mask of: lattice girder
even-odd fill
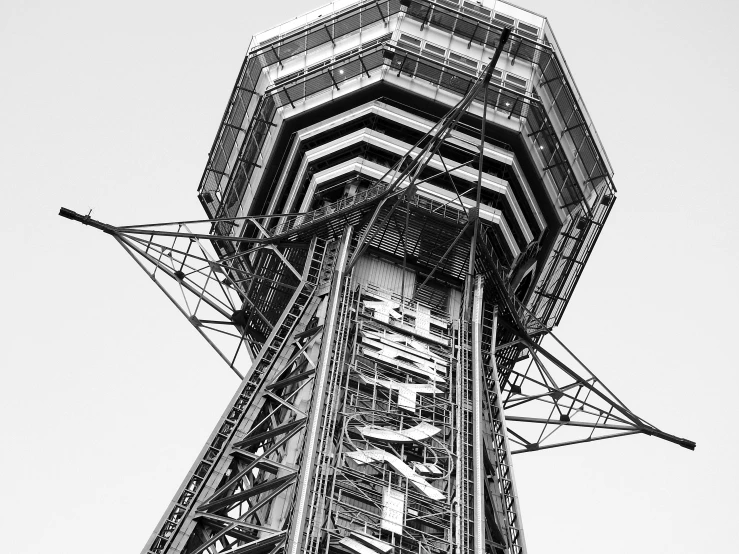
[[[534,340],[514,330],[521,339],[521,358],[511,369],[503,386],[504,405],[511,443],[516,445],[513,454],[641,433],[658,437],[692,450],[696,443],[664,432],[636,415],[549,330]],[[548,338],[552,347],[545,348],[541,343]],[[507,330],[512,330],[511,324],[503,324]],[[556,357],[552,352],[555,347],[557,351]]]
[[[206,232],[222,221],[203,220],[149,225],[117,227],[62,209],[60,215],[100,229],[112,235],[236,374],[243,378],[253,358],[273,329],[287,302],[300,285],[311,243],[261,242],[257,244],[231,236],[210,235]],[[225,256],[214,249],[214,243],[221,249],[228,248],[235,253]],[[254,222],[256,218],[245,219],[245,223]]]

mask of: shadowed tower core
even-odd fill
[[[115,227],[62,208],[60,214],[108,233],[127,251],[241,380],[236,392],[145,547],[144,554],[348,553],[353,554],[519,554],[527,552],[512,465],[512,455],[642,432],[693,449],[696,444],[663,432],[633,413],[553,334],[616,198],[612,170],[546,18],[502,2],[380,0],[338,1],[254,38],[237,79],[198,190],[207,220]]]

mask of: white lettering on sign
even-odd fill
[[[365,331],[367,335],[383,342],[413,353],[413,354],[434,360],[438,364],[448,366],[448,361],[444,358],[435,354],[427,344],[421,341],[416,340],[406,335],[393,332]]]
[[[369,336],[378,340],[381,340],[389,344],[411,351],[417,355],[420,355],[438,360],[441,363],[445,363],[445,359],[435,354],[428,345],[423,342],[414,339],[407,335],[389,331],[384,332],[378,331],[367,330],[363,332]]]
[[[376,449],[372,450],[359,451],[346,453],[346,456],[352,459],[360,465],[373,462],[387,462],[393,469],[404,477],[422,493],[432,500],[441,500],[445,498],[445,494],[433,486],[396,456],[383,450]]]
[[[434,478],[440,477],[443,473],[441,469],[434,464],[430,463],[424,463],[414,462],[413,467],[414,471],[422,475],[428,475]]]
[[[448,348],[451,341],[440,332],[449,328],[449,321],[432,314],[429,308],[416,303],[412,308],[392,299],[381,292],[369,292],[362,290],[362,299],[364,307],[373,319],[383,324],[381,331],[361,327],[358,348],[363,357],[385,364],[382,376],[367,376],[360,374],[356,377],[360,383],[388,389],[391,393],[397,391],[397,407],[391,405],[390,410],[402,418],[403,411],[416,415],[420,394],[443,394],[449,379],[451,363],[449,355],[440,355],[429,346]],[[431,483],[445,475],[443,469],[435,463],[405,462],[391,445],[443,441],[443,430],[421,417],[421,422],[412,427],[400,429],[389,423],[389,427],[363,423],[355,428],[369,444],[364,451],[346,452],[346,463],[349,459],[358,464],[387,464],[386,469],[391,469],[405,478],[410,485],[432,500],[441,501],[447,498],[446,493]],[[403,535],[407,507],[405,487],[395,490],[386,483],[383,489],[380,526],[383,530]],[[342,538],[340,542],[347,550],[357,554],[384,552],[379,546],[391,546],[365,535],[360,536],[353,530],[348,537]],[[438,463],[439,459],[431,454],[430,459]]]
[[[412,326],[403,321],[403,314],[400,310],[400,302],[365,292],[364,306],[374,312],[373,318],[383,323],[400,327],[419,336],[444,344],[448,344],[448,340],[432,335],[431,330],[431,325],[444,329],[448,327],[448,322],[431,314],[431,310],[427,307],[417,303],[415,309],[405,307],[403,312],[415,321]]]
[[[438,374],[446,374],[448,369],[448,361],[434,353],[424,344],[395,333],[384,333],[376,331],[364,330],[361,332],[362,342],[362,352],[369,357],[392,364],[416,374],[438,382],[446,382]]]
[[[349,537],[345,537],[338,543],[347,547],[354,552],[358,554],[390,554],[393,550],[393,546],[380,540],[363,533],[352,531]]]
[[[414,427],[402,430],[394,430],[386,428],[374,426],[367,426],[359,428],[360,433],[365,437],[390,442],[398,442],[402,443],[419,442],[427,439],[441,432],[440,429],[426,422],[422,422]]]
[[[367,384],[373,384],[385,387],[389,389],[398,391],[398,404],[399,408],[412,412],[416,411],[416,394],[438,394],[443,392],[432,384],[410,384],[387,380],[382,380],[360,376],[360,379]]]
[[[405,497],[404,493],[395,490],[390,487],[383,487],[383,496],[382,515],[381,528],[397,534],[403,535],[403,528],[405,509]]]
[[[416,310],[415,325],[416,332],[420,335],[427,338],[431,338],[431,314],[430,309],[420,305],[418,305]]]
[[[378,298],[378,300],[370,301],[365,300],[364,303],[365,307],[373,310],[375,318],[384,323],[390,323],[390,318],[397,320],[402,320],[402,314],[397,310],[400,308],[400,304],[391,300],[382,298]]]

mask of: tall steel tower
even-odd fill
[[[201,181],[198,195],[209,219],[118,228],[63,209],[60,214],[105,231],[124,247],[242,381],[143,551],[147,554],[346,553],[361,554],[524,553],[526,549],[512,463],[513,454],[638,433],[657,436],[693,450],[695,443],[662,432],[633,413],[553,334],[616,198],[611,167],[546,19],[502,1],[348,0],[337,2],[254,38],[239,74]]]

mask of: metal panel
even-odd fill
[[[384,487],[383,492],[382,523],[381,528],[397,534],[403,534],[403,528],[405,509],[405,494],[390,487]]]
[[[354,281],[364,286],[371,284],[395,294],[399,295],[403,294],[406,299],[412,297],[415,291],[415,272],[411,270],[406,269],[405,274],[405,280],[402,266],[377,258],[370,256],[365,256],[358,260],[354,270]]]

